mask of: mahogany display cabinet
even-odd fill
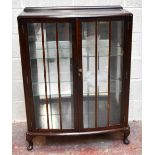
[[[120,6],[100,6],[80,7],[51,7],[47,8],[39,7],[29,7],[24,9],[22,13],[18,17],[18,24],[20,44],[21,58],[24,89],[26,110],[27,122],[27,128],[26,139],[29,144],[27,150],[33,150],[33,138],[36,136],[73,136],[92,134],[98,134],[121,131],[123,134],[123,142],[126,144],[130,143],[127,138],[130,132],[130,128],[128,124],[129,91],[130,79],[131,39],[132,41],[132,24],[133,14],[125,10]]]

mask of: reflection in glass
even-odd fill
[[[45,58],[46,74],[46,82],[47,88],[49,123],[49,129],[60,129],[60,119],[64,119],[62,121],[62,129],[69,129],[74,128],[74,119],[73,94],[72,84],[73,86],[72,76],[72,31],[71,24],[67,23],[57,23],[58,37],[58,56],[57,58],[56,37],[56,23],[48,23],[44,24],[43,23],[44,41]],[[35,115],[36,123],[36,128],[44,129],[48,129],[47,122],[46,96],[45,89],[45,83],[43,59],[42,35],[41,32],[41,23],[32,23],[28,25],[28,31],[29,49],[31,65],[31,70],[32,86],[34,102]],[[60,93],[58,87],[58,82],[60,83]],[[58,74],[58,68],[59,67],[60,71]],[[58,81],[58,77],[59,76],[60,81]],[[62,118],[60,116],[60,111],[62,116]],[[59,108],[61,103],[61,109]],[[59,63],[58,61],[59,58]]]
[[[121,118],[120,120],[121,112],[121,102],[122,84],[121,79],[122,81],[122,68],[123,42],[122,37],[123,39],[123,21],[115,21],[111,23],[111,34],[109,28],[109,22],[97,22],[97,105],[95,106],[95,67],[95,22],[82,22],[82,58],[83,80],[83,124],[84,128],[95,128],[95,116],[96,114],[95,109],[97,106],[97,121],[97,127],[103,127],[108,126],[108,114],[109,116],[109,125],[120,124]],[[110,74],[110,86],[108,91],[108,74]],[[108,40],[110,35],[111,41]],[[109,103],[109,109],[109,113],[108,110],[108,105]],[[109,58],[110,60],[110,67],[109,64]],[[108,98],[110,99],[108,104]],[[110,56],[109,54],[110,51]]]
[[[82,40],[82,59],[83,77],[83,115],[84,123],[83,121],[84,128],[94,128],[95,126],[95,25],[94,21],[93,23],[89,22],[91,23],[82,23],[82,35],[83,33]]]
[[[72,67],[72,36],[71,25],[67,23],[62,23],[58,25],[58,36],[60,36],[63,34],[62,38],[58,39],[63,41],[59,41],[59,54],[60,72],[60,90],[61,98],[62,116],[62,127],[63,129],[74,128],[74,119],[73,94],[73,81],[72,72],[73,74]],[[63,29],[65,29],[65,33],[64,34]]]
[[[45,99],[45,90],[44,75],[43,58],[43,54],[40,53],[43,51],[42,46],[42,39],[41,28],[41,24],[39,23],[30,23],[32,24],[28,24],[28,32],[29,50],[30,55],[31,73],[32,85],[34,105],[35,117],[36,128],[46,129],[48,128],[47,123],[47,117],[45,100],[41,100],[42,98]],[[39,57],[39,59],[34,59],[38,57],[38,53],[40,54]]]
[[[107,126],[107,111],[108,97],[107,99],[108,93],[108,66],[109,48],[109,23],[107,22],[98,22],[97,27],[98,36],[97,37],[97,47],[98,53],[97,65],[98,63],[97,77],[98,99],[97,108],[98,106],[97,113],[97,127],[102,127]]]
[[[82,23],[82,53],[83,76],[83,110],[84,128],[94,128],[95,126],[95,22],[93,23],[90,22],[86,23]],[[102,127],[107,125],[107,111],[108,81],[108,61],[109,47],[109,43],[108,32],[109,26],[108,22],[98,22],[97,25],[97,102],[97,127]]]
[[[121,102],[122,84],[122,68],[123,66],[122,61],[123,47],[123,42],[122,37],[123,39],[123,22],[119,21],[115,21],[111,22],[111,33],[112,31],[111,38],[111,46],[112,52],[111,50],[110,65],[110,125],[119,124],[120,124],[121,118],[121,108],[122,100]]]

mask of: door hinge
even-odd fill
[[[130,27],[130,22],[128,22],[128,31]]]
[[[125,76],[126,80],[128,77],[128,73],[126,71]]]
[[[125,121],[125,115],[124,117],[124,123]]]
[[[27,75],[26,79],[27,85],[28,83],[28,77]]]
[[[22,23],[22,33],[24,33],[24,25]]]

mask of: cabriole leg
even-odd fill
[[[33,142],[31,141],[27,142],[29,143],[27,147],[28,152],[29,151],[33,149]]]
[[[129,127],[125,129],[124,132],[123,143],[127,145],[131,142],[128,140],[128,136],[130,135],[130,127]]]
[[[26,139],[28,143],[27,150],[29,151],[33,149],[33,140],[34,136],[30,135],[31,134],[26,133]]]

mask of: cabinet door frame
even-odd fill
[[[21,57],[22,69],[23,77],[24,89],[25,99],[26,115],[27,119],[28,131],[39,132],[64,132],[73,132],[78,131],[78,117],[77,115],[78,111],[77,92],[76,86],[77,84],[77,76],[76,78],[77,72],[76,74],[77,70],[77,53],[75,52],[76,50],[76,37],[75,18],[68,18],[64,19],[52,18],[39,18],[36,17],[32,18],[22,18],[18,19],[18,25],[19,33],[20,45]],[[36,129],[35,122],[34,106],[33,99],[32,83],[31,74],[30,57],[29,52],[28,35],[27,24],[29,23],[68,23],[72,24],[72,54],[73,64],[72,62],[73,68],[73,92],[74,112],[74,129]]]
[[[125,21],[124,24],[124,47],[123,64],[123,82],[122,86],[123,92],[122,98],[123,104],[122,103],[123,108],[122,115],[122,123],[123,127],[127,127],[129,126],[128,124],[129,108],[129,102],[130,86],[130,81],[131,65],[131,56],[132,40],[132,31],[133,21],[133,17],[131,14],[130,16],[126,16],[124,20]]]
[[[32,17],[28,18],[26,17],[18,18],[18,28],[19,34],[20,48],[22,68],[23,79],[26,111],[27,123],[28,131],[31,132],[60,132],[90,131],[105,130],[117,128],[128,127],[128,121],[129,99],[130,76],[131,53],[132,31],[132,22],[133,18],[131,15],[125,16],[121,16],[97,17],[92,17],[84,18],[86,17],[74,18],[55,18],[43,16],[42,18],[37,18],[37,16]],[[55,23],[57,22],[62,22],[66,23],[67,22],[72,23],[73,29],[72,35],[74,35],[72,42],[73,46],[72,52],[73,64],[73,80],[74,108],[74,119],[75,129],[64,129],[60,130],[52,129],[36,129],[35,124],[34,110],[33,101],[31,74],[30,61],[27,36],[28,36],[27,27],[27,23]],[[78,76],[78,69],[82,67],[82,38],[81,23],[83,22],[106,21],[112,21],[115,20],[124,20],[124,48],[123,59],[122,92],[122,105],[121,110],[122,108],[121,119],[121,125],[98,128],[94,128],[86,129],[83,128],[83,117],[81,113],[83,110],[83,89],[82,76]]]
[[[82,68],[82,22],[97,22],[101,21],[105,22],[116,21],[124,21],[124,33],[123,56],[122,83],[122,90],[121,103],[122,101],[121,108],[121,117],[120,124],[118,125],[110,125],[106,127],[85,128],[83,126],[83,85],[82,74],[79,78],[78,76],[79,85],[80,84],[78,88],[79,90],[78,98],[79,108],[79,131],[94,131],[112,129],[117,128],[128,127],[128,119],[129,99],[129,93],[130,77],[130,73],[131,51],[132,25],[132,16],[119,16],[113,17],[115,16],[111,17],[99,17],[95,18],[93,17],[85,18],[81,18],[77,20],[77,29],[78,33],[77,42],[78,47],[77,49],[79,53],[78,64],[78,68]]]

